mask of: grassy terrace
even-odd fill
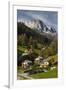
[[[29,76],[35,79],[37,79],[50,78],[57,78],[58,77],[57,68],[51,71],[46,72],[44,73],[45,72],[34,74],[33,74]]]
[[[16,48],[20,51],[24,52],[26,48],[27,47],[19,46]]]

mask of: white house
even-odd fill
[[[35,63],[40,64],[40,63],[43,59],[43,57],[39,56],[36,58],[35,59]]]
[[[41,66],[39,67],[44,68],[42,67],[47,68],[49,66],[49,62],[47,61],[45,61],[39,65]]]
[[[49,69],[53,70],[57,68],[56,67],[54,66]]]
[[[33,61],[25,60],[22,64],[22,68],[27,69],[30,65],[32,62]]]

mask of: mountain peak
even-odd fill
[[[54,27],[48,26],[41,20],[38,19],[34,19],[30,21],[24,21],[23,23],[28,27],[32,29],[35,29],[39,31],[40,32],[52,33],[56,33],[56,31]]]

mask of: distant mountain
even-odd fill
[[[20,35],[25,33],[28,39],[30,36],[33,36],[31,37],[41,43],[46,44],[50,44],[52,41],[54,37],[54,35],[53,34],[43,33],[42,32],[44,31],[39,32],[36,30],[30,28],[23,23],[18,22],[17,24],[17,28],[18,32],[17,30],[18,33],[16,34]]]
[[[35,20],[29,21],[24,22],[24,24],[28,27],[32,29],[35,29],[39,31],[39,32],[52,33],[56,33],[56,32],[55,28],[50,26],[49,28],[45,23],[42,22],[44,21],[33,19]]]

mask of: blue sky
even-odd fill
[[[32,11],[28,10],[17,10],[17,19],[18,23],[20,21],[29,21],[34,19],[38,19],[43,21],[46,25],[55,27],[56,31],[58,26],[58,20],[57,22],[58,18],[58,13],[53,11],[36,11],[32,10],[34,11],[30,10]]]

